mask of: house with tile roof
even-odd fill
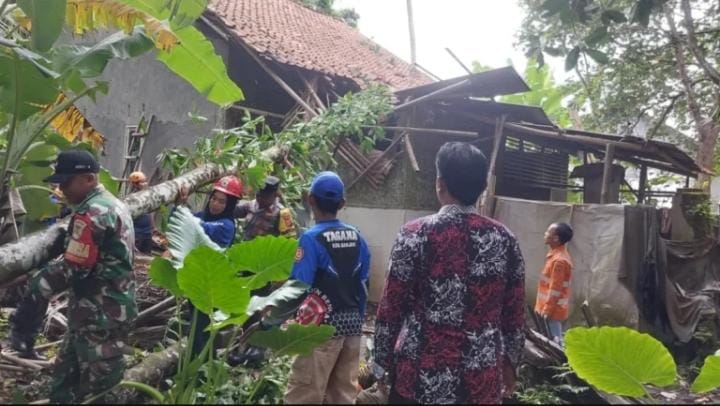
[[[315,11],[293,0],[210,0],[208,8],[196,24],[214,46],[216,53],[223,58],[229,75],[243,90],[245,100],[227,109],[222,109],[209,102],[193,88],[168,71],[151,54],[128,61],[113,60],[103,76],[111,84],[109,94],[98,98],[97,102],[77,103],[85,116],[106,138],[104,165],[117,177],[123,177],[128,157],[137,157],[138,167],[152,176],[158,154],[167,148],[190,147],[197,137],[210,135],[214,128],[232,128],[240,125],[245,114],[263,115],[275,131],[297,121],[309,119],[348,92],[361,90],[372,83],[382,83],[395,91],[428,84],[433,81],[428,75],[384,49],[341,20]],[[130,151],[133,128],[144,117],[149,124],[148,135],[141,150]],[[75,39],[80,45],[89,37]]]

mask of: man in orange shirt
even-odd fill
[[[567,250],[566,244],[570,242],[573,236],[573,231],[570,225],[563,223],[555,223],[550,225],[544,235],[545,244],[549,246],[550,250],[546,257],[545,265],[540,278],[535,308],[535,312],[543,318],[546,322],[551,338],[560,345],[564,345],[563,338],[562,324],[568,317],[569,302],[572,270],[573,266],[571,258]]]

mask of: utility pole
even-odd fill
[[[416,46],[415,39],[414,22],[412,8],[412,0],[406,0],[407,6],[408,22],[410,39],[411,61],[410,61],[414,66],[416,63]]]

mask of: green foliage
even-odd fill
[[[593,328],[573,328],[566,333],[566,354],[571,367],[579,377],[601,390],[610,393],[627,396],[640,397],[644,395],[650,396],[644,385],[650,384],[660,387],[672,385],[676,378],[676,365],[668,350],[658,341],[650,336],[624,327],[598,327]]]
[[[216,54],[212,44],[201,32],[192,26],[187,26],[175,32],[181,42],[170,50],[158,53],[158,59],[162,62],[172,71],[187,81],[210,101],[225,107],[243,99],[242,92],[232,79],[227,76],[225,65],[221,57]]]
[[[48,51],[59,37],[64,23],[66,4],[66,0],[18,0],[18,5],[32,21],[31,43],[33,48],[42,52]]]
[[[217,400],[219,404],[281,404],[291,371],[292,357],[286,356],[284,357],[273,357],[265,364],[259,372],[259,378],[254,374],[248,374],[242,369],[233,369],[229,371],[231,376],[228,382],[219,390],[220,394]]]
[[[342,19],[345,23],[355,28],[360,17],[354,8],[334,9],[334,0],[301,0],[302,3],[312,9],[321,13]]]
[[[567,108],[563,106],[562,102],[569,98],[577,90],[575,86],[569,85],[558,85],[552,76],[549,66],[545,65],[538,67],[535,59],[530,58],[527,64],[523,75],[525,81],[531,90],[528,92],[500,97],[500,102],[541,107],[548,116],[552,120],[561,127],[568,127],[571,123]]]
[[[171,261],[157,259],[151,264],[150,274],[152,283],[170,290],[179,299],[189,299],[196,307],[191,324],[188,343],[184,346],[180,357],[178,373],[173,377],[171,388],[158,399],[161,404],[213,404],[223,399],[222,393],[235,384],[230,382],[231,376],[225,363],[229,351],[225,351],[221,359],[214,359],[213,344],[220,328],[233,327],[230,343],[234,343],[235,339],[272,349],[275,356],[305,354],[334,335],[334,328],[330,326],[308,326],[290,325],[287,330],[276,328],[266,331],[247,330],[238,337],[239,329],[235,327],[244,322],[249,314],[263,314],[269,309],[279,309],[291,315],[297,307],[298,300],[308,288],[305,284],[288,282],[266,298],[255,298],[251,304],[249,295],[250,289],[245,279],[237,276],[239,269],[233,262],[246,264],[242,270],[254,273],[263,271],[268,263],[255,257],[273,253],[276,257],[274,262],[285,265],[283,273],[288,275],[294,252],[275,248],[286,245],[286,239],[278,237],[268,237],[253,245],[252,251],[233,248],[225,253],[201,245],[187,254],[183,267],[175,272]],[[191,356],[193,333],[197,327],[197,311],[208,314],[214,322],[210,329],[210,337],[201,354],[196,357]],[[262,379],[256,380],[253,389],[247,392],[246,398],[234,399],[238,403],[245,403],[259,395],[261,387],[274,379],[269,373]],[[141,387],[135,387],[157,398],[158,394]],[[287,312],[288,307],[295,306],[291,312]],[[234,253],[232,261],[228,252]],[[179,331],[178,336],[183,337],[183,332]],[[172,244],[173,236],[169,235]]]
[[[296,123],[280,133],[274,133],[265,124],[263,116],[253,119],[247,116],[243,127],[227,130],[216,130],[210,137],[197,139],[193,148],[171,149],[163,151],[158,158],[165,168],[177,175],[192,167],[208,163],[230,166],[239,163],[238,173],[244,182],[250,185],[259,185],[267,174],[271,173],[280,178],[285,201],[292,205],[299,205],[303,191],[307,189],[313,173],[333,167],[336,163],[333,158],[334,145],[344,138],[349,138],[361,145],[371,146],[384,137],[384,133],[380,128],[365,130],[363,126],[372,126],[382,122],[392,109],[390,95],[386,87],[374,85],[356,94],[348,94],[341,97],[324,112],[308,122]],[[272,162],[266,151],[275,151],[274,156],[287,154],[292,166],[288,166],[281,162]]]
[[[249,290],[242,281],[236,277],[236,270],[224,255],[206,246],[200,246],[187,255],[184,260],[184,266],[177,272],[177,282],[184,296],[188,298],[203,313],[211,315],[216,309],[228,314],[243,314],[250,300]]]
[[[297,324],[290,324],[285,331],[278,327],[265,331],[258,331],[250,338],[249,343],[253,345],[265,347],[272,349],[274,354],[278,356],[298,354],[296,355],[308,355],[316,347],[324,343],[332,337],[334,333],[334,327],[328,325],[310,326],[305,326]]]
[[[177,271],[169,260],[159,257],[155,257],[151,263],[148,272],[151,282],[155,285],[163,288],[169,291],[174,297],[182,297],[183,295],[182,291],[179,286],[177,280]]]
[[[251,289],[258,289],[270,282],[287,280],[294,261],[294,256],[298,245],[297,240],[289,238],[274,238],[267,236],[262,236],[242,244],[237,244],[228,250],[227,254],[236,269],[243,271],[250,271],[254,274],[243,282]]]
[[[551,404],[556,405],[569,404],[558,396],[554,386],[550,385],[539,385],[537,386],[531,386],[526,388],[522,388],[518,391],[516,393],[517,398],[524,404],[528,404],[547,405]]]
[[[217,251],[222,250],[219,246],[211,241],[200,225],[199,219],[193,215],[187,207],[182,206],[176,208],[169,220],[166,233],[169,241],[168,249],[173,258],[172,263],[177,268],[181,267],[185,258],[191,251],[200,246],[209,247]]]
[[[102,167],[98,175],[99,175],[99,182],[112,194],[117,197],[119,193],[120,182],[113,178],[109,171]]]
[[[696,393],[705,393],[720,387],[720,356],[716,355],[711,355],[706,358],[699,375],[693,383],[692,386],[692,391]]]

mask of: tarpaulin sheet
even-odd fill
[[[622,325],[638,329],[639,312],[631,290],[619,281],[624,271],[622,258],[625,233],[624,210],[623,205],[575,205],[564,203],[532,201],[499,197],[495,207],[494,218],[506,225],[517,236],[526,264],[526,299],[528,304],[534,305],[539,277],[548,248],[544,244],[543,235],[549,224],[561,221],[569,223],[574,228],[574,237],[568,248],[574,263],[570,304],[569,325],[586,325],[581,310],[582,303],[587,300],[592,314],[603,325]]]
[[[702,317],[708,315],[716,315],[720,301],[720,247],[715,239],[708,239],[689,242],[665,241],[667,252],[667,265],[666,274],[669,282],[666,287],[666,297],[668,314],[673,331],[681,342],[689,341]]]

